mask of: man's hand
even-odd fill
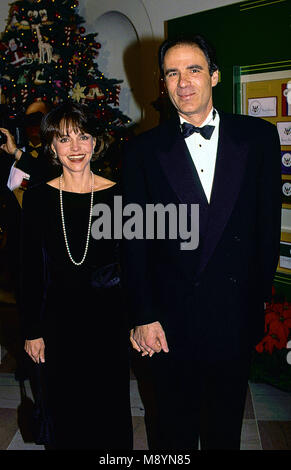
[[[17,147],[15,143],[14,137],[12,135],[7,129],[3,128],[0,127],[0,131],[7,137],[7,141],[4,145],[3,143],[0,148],[6,152],[7,153],[13,155]],[[18,149],[19,151],[16,152],[15,158],[18,160],[20,157],[22,153],[22,151]]]
[[[130,331],[130,340],[134,349],[135,349],[139,352],[142,352],[142,356],[148,355],[151,357],[155,352],[159,353],[162,349],[165,352],[169,352],[169,350],[165,334],[163,329],[160,323],[157,321],[152,323],[135,327],[135,329]]]
[[[45,362],[45,354],[44,356],[45,344],[43,338],[39,338],[37,339],[31,340],[27,340],[26,339],[24,348],[27,353],[31,358],[33,361],[39,363],[39,361],[43,363]]]

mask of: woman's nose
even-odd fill
[[[78,139],[73,138],[72,140],[71,138],[71,149],[74,150],[78,150],[80,147],[80,143]]]

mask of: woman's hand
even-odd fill
[[[15,151],[17,148],[14,138],[10,132],[7,129],[3,128],[0,127],[0,131],[7,137],[7,141],[6,143],[1,145],[0,148],[6,152],[7,153],[13,155]],[[21,149],[17,152],[16,153],[15,158],[18,159],[19,159],[22,153]]]
[[[45,362],[45,354],[44,356],[45,344],[43,338],[36,338],[38,339],[30,340],[26,340],[25,343],[24,349],[34,362],[39,363],[39,361],[43,363]]]
[[[130,341],[132,345],[133,349],[134,349],[139,352],[141,352],[142,352],[142,355],[143,356],[149,355],[147,351],[143,351],[143,353],[141,350],[141,348],[140,348],[135,340],[133,334],[134,336],[134,329],[131,329],[130,332]]]

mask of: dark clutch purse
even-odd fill
[[[118,263],[114,263],[98,268],[92,271],[91,276],[91,283],[92,287],[97,288],[101,288],[106,289],[114,287],[120,287],[120,276],[119,267]]]
[[[32,414],[32,432],[35,443],[39,445],[47,445],[54,446],[55,441],[54,434],[54,429],[52,419],[50,415],[49,410],[46,389],[43,374],[44,373],[43,368],[45,367],[44,363],[36,364],[35,370],[36,372],[35,376],[36,384],[36,396]]]

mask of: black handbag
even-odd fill
[[[120,287],[120,278],[119,267],[118,263],[111,263],[113,264],[106,265],[93,270],[91,274],[91,283],[92,287],[97,288],[106,288],[104,289],[115,287]]]
[[[41,445],[48,445],[53,447],[55,443],[54,428],[52,419],[49,412],[49,408],[48,404],[46,387],[44,379],[44,371],[45,363],[36,363],[35,366],[36,394],[35,401],[32,414],[32,432],[35,443]]]

